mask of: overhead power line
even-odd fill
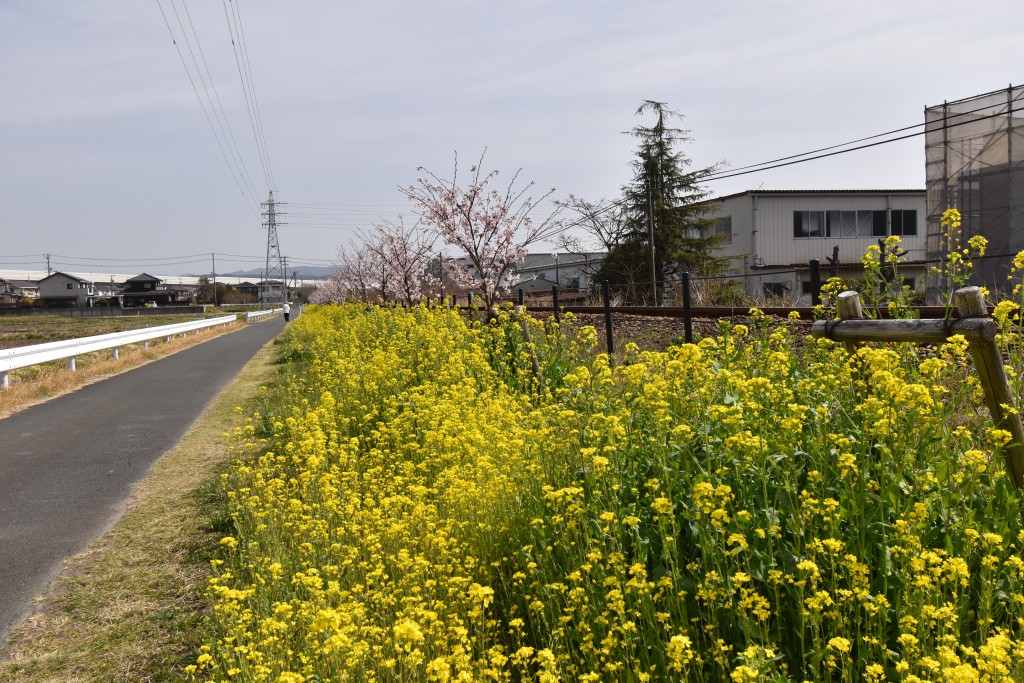
[[[927,129],[874,142],[822,153],[812,152],[781,158],[778,163],[771,161],[740,168],[751,170],[739,170],[713,174],[700,179],[700,182],[719,180],[807,162],[900,141],[919,136],[938,130],[949,129],[989,119],[1010,116],[1014,113],[1024,110],[1024,108],[1008,109],[1004,111],[983,116],[977,116],[963,121],[953,122],[947,122],[936,128]],[[928,121],[921,124],[861,139],[866,140],[888,135],[892,133],[928,125]],[[956,118],[973,112],[958,112],[950,115],[950,118]],[[825,148],[821,150],[830,150],[852,144],[852,142]],[[974,111],[989,110],[993,107],[989,106]],[[781,159],[790,159],[785,162]]]
[[[889,131],[864,137],[839,144],[832,145],[803,153],[782,157],[767,161],[731,169],[727,173],[732,173],[744,170],[790,160],[844,147],[867,141],[927,126],[927,121],[917,124],[906,126]],[[958,116],[991,110],[992,104],[972,110],[957,113],[953,116]]]
[[[224,109],[211,72],[209,67],[185,0],[180,0],[202,61],[208,79],[216,100],[215,112],[219,112],[224,122],[231,148],[237,161],[240,172],[246,181],[248,189],[252,192],[254,197],[259,195],[246,166]]]
[[[222,0],[236,64],[243,91],[255,142],[260,155],[260,159],[268,189],[272,191],[275,185],[260,114],[244,32],[237,0]]]
[[[946,121],[941,125],[935,127],[935,122],[926,122],[896,129],[886,132],[800,154],[786,156],[777,159],[741,167],[732,171],[714,174],[699,179],[699,182],[719,180],[807,162],[904,140],[931,132],[940,131],[989,119],[1010,116],[1014,113],[1024,111],[1024,108],[1008,108],[1004,111],[975,117],[961,121]],[[624,200],[613,200],[586,216],[564,224],[553,232],[551,236],[562,234],[573,228],[583,226],[590,220],[625,205]],[[933,127],[912,133],[852,147],[847,146],[930,125]],[[992,105],[967,111],[951,113],[948,118],[952,119],[984,111],[991,111]]]
[[[214,125],[207,106],[199,92],[195,80],[176,38],[175,33],[160,0],[156,0],[160,12],[190,83],[223,158],[228,166],[231,176],[251,211],[258,216],[255,197],[250,197],[239,178],[238,170],[231,157],[225,149],[225,144]],[[184,40],[191,50],[179,17],[178,17]],[[193,53],[193,59],[198,75],[202,77]],[[174,0],[170,1],[177,17],[177,11],[174,7]]]

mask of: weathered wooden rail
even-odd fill
[[[942,343],[955,335],[961,335],[966,339],[985,394],[985,400],[994,424],[1012,434],[1012,440],[1004,449],[1007,470],[1017,488],[1024,486],[1024,431],[1014,405],[1011,388],[1005,370],[1001,353],[996,342],[997,326],[988,313],[979,287],[968,287],[955,291],[955,298],[959,319],[930,319],[864,320],[858,293],[849,291],[839,294],[838,301],[839,321],[816,321],[812,327],[812,336],[846,343],[849,350],[854,353],[859,344],[866,342]]]

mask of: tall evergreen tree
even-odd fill
[[[624,240],[610,250],[607,262],[599,276],[617,284],[635,284],[638,271],[645,273],[644,280],[650,282],[651,276],[662,288],[667,280],[686,270],[698,274],[722,273],[728,261],[713,254],[721,239],[714,231],[714,221],[706,217],[709,191],[699,185],[700,181],[718,170],[716,166],[690,170],[691,160],[677,148],[690,140],[689,131],[670,126],[673,120],[682,120],[682,115],[668,108],[665,102],[645,100],[636,111],[637,117],[650,113],[656,117],[653,125],[635,127],[626,133],[637,139],[636,157],[631,163],[635,177],[623,188],[622,207],[626,230]],[[654,250],[651,264],[651,237],[652,233]]]

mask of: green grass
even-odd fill
[[[269,344],[247,365],[232,384],[220,394],[181,442],[155,464],[147,477],[138,484],[121,520],[86,552],[66,562],[64,572],[38,606],[37,613],[13,631],[9,648],[0,661],[0,681],[7,683],[145,681],[150,682],[180,680],[182,668],[197,656],[203,607],[202,596],[208,574],[209,553],[224,532],[217,475],[229,458],[223,435],[240,420],[233,408],[253,400],[262,385],[277,371],[272,364],[273,348]]]

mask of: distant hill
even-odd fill
[[[305,280],[315,280],[328,279],[338,270],[334,267],[312,266],[304,266],[302,267],[288,269],[288,275],[290,279],[292,272],[297,272],[300,279]],[[252,269],[250,270],[242,270],[224,273],[218,273],[218,276],[243,278],[250,279],[254,282],[262,277],[263,269]]]

